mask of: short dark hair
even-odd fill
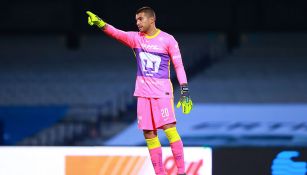
[[[156,18],[155,12],[151,7],[146,6],[139,8],[136,12],[136,14],[138,14],[143,12],[149,16],[149,17],[153,17],[155,20]]]

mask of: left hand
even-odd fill
[[[189,90],[187,84],[183,84],[185,85],[181,85],[181,97],[176,106],[177,108],[181,108],[179,107],[182,106],[182,112],[185,114],[189,114],[193,107],[193,103],[191,98],[189,94]]]

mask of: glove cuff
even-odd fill
[[[182,85],[180,87],[181,91],[181,95],[185,96],[189,96],[189,89],[187,84]]]
[[[106,24],[103,20],[100,19],[98,24],[97,25],[99,28],[103,28]]]

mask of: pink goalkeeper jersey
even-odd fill
[[[146,34],[139,32],[126,32],[118,29],[108,24],[103,31],[109,36],[118,40],[129,47],[132,48],[135,54],[137,62],[137,74],[135,87],[134,96],[148,97],[155,98],[173,98],[173,89],[172,84],[170,80],[170,60],[173,63],[179,83],[182,84],[187,83],[186,75],[177,41],[175,40],[173,36],[165,32],[159,30],[154,36],[147,36]]]

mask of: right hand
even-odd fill
[[[89,11],[86,11],[86,13],[88,16],[88,24],[92,26],[93,25],[95,25],[99,27],[100,28],[101,28],[105,27],[106,23],[107,22],[105,22],[100,18],[96,15]]]

